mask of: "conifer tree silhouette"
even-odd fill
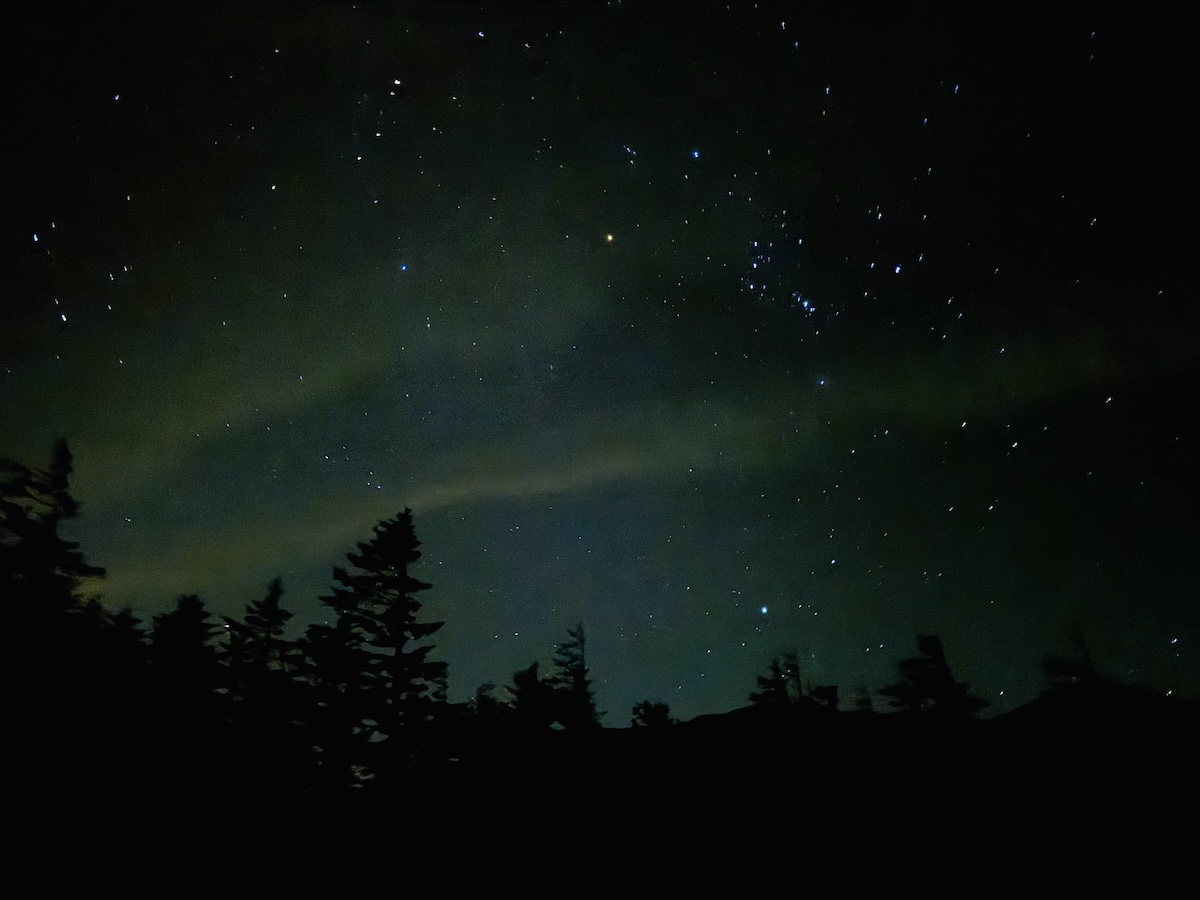
[[[980,711],[990,705],[988,701],[969,694],[969,684],[956,682],[948,663],[940,637],[936,635],[917,635],[919,656],[901,660],[897,667],[898,681],[879,690],[880,694],[889,698],[889,704],[895,709],[906,712],[930,715],[942,721],[954,721],[971,719]]]
[[[512,686],[508,689],[512,697],[513,721],[518,728],[528,731],[537,731],[547,729],[556,719],[556,705],[553,687],[539,676],[539,663],[535,661],[527,668],[514,672]]]
[[[99,673],[103,683],[108,707],[115,727],[119,730],[129,727],[144,693],[146,672],[149,656],[147,637],[141,622],[128,607],[114,612],[105,612],[107,624],[101,635],[101,653],[104,663]]]
[[[280,683],[290,681],[299,671],[298,651],[294,643],[285,638],[287,622],[293,617],[293,613],[281,607],[283,588],[281,579],[277,577],[270,582],[265,598],[247,605],[243,621],[222,617],[228,635],[223,656],[231,671],[231,695],[240,700],[252,699],[256,692],[273,692]]]
[[[586,657],[586,637],[583,624],[579,623],[575,628],[568,629],[568,640],[558,645],[554,659],[555,668],[548,681],[554,691],[555,717],[565,730],[579,730],[600,728],[600,714],[596,708]]]
[[[354,632],[349,617],[339,617],[333,621],[310,625],[301,643],[304,653],[304,677],[311,690],[311,705],[308,716],[312,744],[317,756],[316,786],[323,790],[337,790],[358,784],[363,755],[361,745],[370,739],[366,716],[364,663],[361,634]]]
[[[173,717],[209,714],[215,705],[217,693],[223,684],[215,638],[221,629],[211,617],[202,599],[196,595],[178,596],[173,610],[153,616],[149,658],[154,690],[161,704],[163,714]]]
[[[233,763],[225,751],[227,734],[222,672],[215,637],[222,629],[211,617],[203,600],[195,595],[180,595],[172,610],[153,616],[150,638],[144,733],[156,745],[147,749],[148,765],[156,768],[152,779],[159,790],[179,792],[201,798],[224,780],[218,766]]]
[[[478,723],[485,725],[498,725],[511,720],[512,705],[497,696],[502,688],[491,682],[486,682],[478,686],[468,704],[469,710]]]
[[[309,776],[310,752],[305,730],[309,724],[305,705],[307,684],[301,680],[303,670],[303,653],[297,643],[285,637],[287,623],[294,615],[281,606],[283,591],[282,580],[277,577],[270,582],[265,598],[248,603],[243,621],[222,616],[227,635],[222,655],[226,668],[232,725],[246,761],[245,775],[256,789],[281,791],[289,781],[293,786]]]
[[[16,754],[27,752],[38,768],[55,769],[57,760],[65,767],[76,763],[80,753],[78,742],[104,718],[100,678],[99,638],[107,620],[99,603],[84,596],[86,581],[102,576],[105,570],[88,564],[77,543],[66,539],[60,529],[79,514],[79,505],[68,489],[74,463],[65,438],[56,440],[48,469],[32,469],[14,460],[0,460],[0,592],[5,628],[10,638],[3,660],[10,692],[5,712],[6,731],[23,742]]]
[[[420,543],[415,534],[411,510],[376,524],[371,541],[357,543],[357,551],[346,554],[352,568],[334,567],[332,592],[321,601],[338,615],[336,628],[315,631],[313,637],[327,644],[316,652],[337,667],[336,683],[344,701],[349,699],[356,732],[367,744],[387,746],[365,748],[362,765],[400,767],[417,761],[427,744],[438,705],[439,686],[444,683],[446,663],[428,659],[433,646],[424,641],[443,626],[441,622],[418,622],[421,605],[414,595],[431,587],[411,574],[410,569],[420,558]]]
[[[757,676],[758,690],[750,694],[749,700],[756,705],[785,705],[801,703],[805,698],[801,680],[797,654],[790,652],[776,655],[772,658],[767,675]]]
[[[647,699],[633,706],[632,711],[631,726],[635,728],[656,728],[670,726],[676,724],[676,720],[670,715],[670,709],[668,704],[660,702],[655,702]]]
[[[62,525],[78,515],[79,505],[69,491],[69,481],[73,468],[73,459],[65,439],[59,438],[54,445],[50,466],[44,470],[34,470],[12,460],[0,460],[0,589],[9,608],[8,615],[20,611],[48,618],[79,608],[82,598],[82,587],[86,579],[102,576],[105,570],[88,564],[77,543],[65,539],[60,532]]]

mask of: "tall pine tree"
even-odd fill
[[[433,647],[424,641],[445,623],[417,621],[422,606],[414,595],[432,586],[412,576],[409,569],[421,558],[410,509],[375,525],[373,538],[346,555],[351,568],[334,567],[332,593],[321,601],[337,614],[338,623],[327,636],[336,636],[341,663],[352,662],[353,671],[338,676],[347,680],[340,689],[356,708],[354,726],[369,745],[387,744],[363,755],[389,766],[413,761],[425,746],[438,703],[435,692],[445,679],[446,664],[428,658]]]
[[[73,470],[73,460],[65,438],[55,441],[50,466],[44,470],[34,470],[12,460],[0,460],[0,591],[4,596],[6,617],[33,615],[32,626],[39,619],[51,619],[59,613],[74,611],[82,605],[82,589],[87,579],[102,576],[105,571],[87,563],[77,544],[63,537],[60,530],[64,523],[78,516],[79,505],[69,491],[69,480]]]
[[[203,600],[195,595],[179,595],[172,610],[154,615],[150,635],[146,720],[148,782],[163,793],[178,791],[196,799],[223,782],[221,767],[232,762],[226,750],[226,696],[220,693],[225,681],[219,660],[216,636],[223,630],[212,618]]]
[[[67,766],[80,757],[78,743],[103,715],[95,689],[102,660],[98,650],[106,619],[99,603],[84,597],[87,580],[104,575],[103,569],[88,564],[77,543],[62,535],[63,525],[78,515],[79,505],[68,489],[74,463],[65,439],[55,442],[49,468],[35,470],[13,460],[0,460],[0,603],[7,640],[4,656],[4,684],[8,697],[4,719],[15,753],[27,752],[38,769],[52,771],[59,755]]]
[[[268,790],[281,791],[310,776],[311,747],[307,739],[311,718],[305,704],[310,699],[309,686],[300,680],[303,670],[302,651],[297,643],[286,638],[286,627],[293,614],[282,607],[283,586],[280,577],[270,581],[265,598],[247,605],[243,622],[222,616],[227,634],[222,656],[225,665],[231,721],[236,739],[242,747],[247,783],[259,791]]]
[[[556,715],[557,721],[567,730],[578,730],[599,728],[600,724],[590,680],[586,657],[586,637],[583,624],[579,623],[574,629],[568,629],[568,640],[558,645],[554,659],[554,670],[549,681],[554,690]]]

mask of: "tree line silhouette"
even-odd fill
[[[82,808],[102,800],[252,798],[339,798],[358,793],[391,798],[431,789],[443,775],[478,790],[495,786],[496,771],[523,790],[582,775],[629,780],[648,770],[663,779],[753,762],[748,748],[779,741],[803,748],[812,767],[846,766],[850,753],[885,752],[893,764],[967,759],[985,732],[990,747],[1028,748],[1052,732],[1090,749],[1117,734],[1133,739],[1128,709],[1137,709],[1136,728],[1171,741],[1197,723],[1195,703],[1173,705],[1167,715],[1158,696],[1101,680],[1083,644],[1081,659],[1048,658],[1046,668],[1057,684],[1002,733],[978,717],[988,704],[955,678],[938,635],[918,635],[916,656],[899,661],[894,682],[877,691],[893,712],[881,715],[865,695],[843,710],[836,685],[803,685],[794,653],[775,656],[742,710],[678,723],[665,703],[648,699],[631,708],[628,728],[602,728],[590,675],[584,624],[569,629],[545,672],[535,660],[504,685],[483,684],[465,704],[447,700],[448,665],[431,658],[432,638],[444,623],[424,621],[418,595],[430,587],[411,573],[421,555],[410,509],[379,523],[334,572],[330,592],[320,599],[329,617],[290,639],[282,580],[275,578],[239,618],[213,616],[197,595],[183,595],[146,625],[128,609],[110,610],[88,588],[104,571],[89,564],[77,544],[62,537],[62,526],[80,511],[68,488],[73,461],[65,439],[57,441],[47,469],[0,462],[0,588],[6,616],[8,682],[7,733],[19,751],[9,764],[9,791]]]

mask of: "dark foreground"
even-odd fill
[[[996,828],[1009,819],[1026,832],[1058,839],[1112,829],[1146,829],[1182,814],[1191,823],[1198,799],[1198,704],[1125,689],[1054,691],[1017,712],[978,723],[939,723],[906,716],[758,706],[661,728],[603,729],[583,734],[549,731],[532,734],[463,724],[446,737],[442,756],[400,776],[334,789],[285,780],[283,766],[248,747],[190,747],[153,741],[86,748],[40,766],[10,762],[8,819],[35,833],[118,834],[128,840],[172,834],[236,835],[241,831],[306,834],[322,841],[357,834],[409,833],[417,845],[466,831],[482,840],[515,839],[513,831],[533,827],[542,840],[583,828],[608,836],[680,829],[719,833],[823,833],[849,828],[890,831],[910,838],[931,830],[942,840],[966,840],[971,829]]]

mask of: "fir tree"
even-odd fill
[[[88,564],[77,543],[63,537],[62,526],[78,515],[79,505],[68,489],[73,462],[65,439],[56,441],[48,469],[36,470],[11,460],[0,460],[0,593],[5,627],[12,639],[4,657],[6,687],[10,694],[6,716],[9,732],[20,737],[39,767],[52,767],[51,759],[59,754],[76,760],[80,752],[77,743],[103,716],[99,691],[102,660],[98,645],[107,619],[97,600],[83,596],[88,580],[104,575],[103,569]]]
[[[222,630],[212,619],[203,601],[197,595],[183,595],[178,598],[173,610],[153,616],[149,657],[152,690],[160,698],[164,711],[176,716],[202,714],[212,708],[223,681],[219,666],[215,637]]]
[[[150,639],[145,736],[153,745],[146,749],[148,781],[159,792],[175,792],[180,797],[201,798],[225,781],[223,767],[234,762],[226,744],[225,697],[220,693],[224,680],[215,639],[222,630],[210,615],[203,601],[196,595],[180,595],[173,609],[153,617]]]
[[[245,699],[246,693],[272,685],[282,680],[291,680],[299,670],[296,645],[284,637],[288,621],[293,617],[293,613],[283,608],[281,602],[283,591],[282,580],[277,577],[270,582],[266,597],[247,605],[246,612],[241,622],[229,617],[222,617],[228,636],[224,655],[226,663],[231,669],[231,691],[241,699]]]
[[[554,659],[554,670],[548,682],[554,690],[556,718],[563,728],[569,730],[595,729],[600,727],[600,714],[596,709],[586,657],[586,639],[583,623],[572,629],[568,629],[568,639],[557,647]]]
[[[62,537],[60,530],[64,524],[78,515],[79,505],[69,491],[69,481],[73,468],[73,460],[66,441],[60,438],[54,445],[50,467],[44,470],[34,470],[12,460],[0,461],[0,594],[5,600],[8,615],[28,613],[36,615],[31,624],[39,618],[51,619],[57,614],[77,610],[82,604],[82,590],[86,580],[102,576],[105,570],[88,564],[77,544]]]
[[[286,626],[293,614],[281,606],[283,591],[282,581],[278,577],[270,581],[265,598],[248,604],[243,622],[223,616],[227,635],[223,655],[226,667],[232,722],[246,762],[245,775],[256,790],[268,789],[280,791],[309,775],[310,747],[304,730],[309,724],[305,706],[307,684],[301,681],[303,658],[299,645],[285,638]]]
[[[317,755],[319,785],[323,788],[337,790],[358,782],[353,773],[355,765],[361,765],[363,754],[362,745],[370,739],[370,732],[366,724],[367,708],[365,701],[364,653],[361,634],[353,630],[348,617],[339,617],[335,621],[316,624],[309,627],[301,643],[304,653],[304,677],[311,690],[312,704],[308,716],[312,744]]]
[[[970,719],[989,705],[988,701],[969,694],[969,685],[957,682],[949,666],[940,637],[936,635],[917,635],[919,656],[901,660],[897,667],[898,681],[879,690],[880,694],[889,698],[889,704],[895,709],[910,713],[917,713],[933,716],[939,720],[950,721]]]
[[[388,742],[386,753],[374,754],[395,763],[398,759],[412,761],[428,738],[428,728],[438,708],[437,695],[446,675],[446,664],[428,658],[433,646],[424,642],[445,623],[417,621],[422,606],[415,595],[431,586],[413,576],[409,570],[420,558],[419,543],[414,530],[411,510],[375,525],[373,538],[346,555],[352,568],[334,567],[332,593],[321,601],[338,615],[335,630],[313,634],[320,641],[334,639],[338,653],[340,691],[359,708],[355,711],[356,725],[370,743]]]

